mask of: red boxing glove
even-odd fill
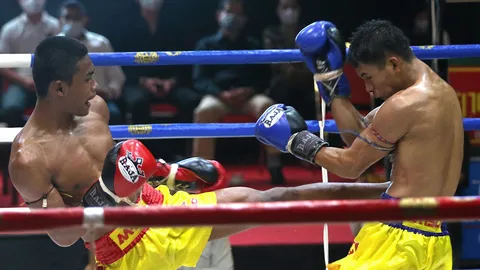
[[[138,140],[131,139],[117,143],[108,153],[105,160],[101,178],[96,182],[91,187],[84,196],[83,201],[84,206],[114,206],[123,201],[131,203],[128,197],[141,188],[154,173],[156,170],[156,161],[151,152]]]
[[[179,190],[194,194],[217,190],[226,187],[226,175],[224,167],[219,162],[212,160],[208,160],[198,157],[192,157],[170,165],[161,159],[157,160],[157,170],[154,174],[151,180],[155,186],[166,185],[171,190],[179,191]]]

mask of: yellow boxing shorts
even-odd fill
[[[449,236],[445,224],[440,221],[405,221],[400,223],[369,223],[365,224],[356,237],[348,255],[344,258],[332,263],[326,267],[330,270],[387,270],[428,270],[452,270],[452,250]],[[395,199],[384,192],[381,199]]]
[[[194,227],[180,228],[176,227],[174,228],[120,228],[116,229],[99,239],[95,241],[95,257],[97,265],[97,269],[114,269],[171,270],[175,270],[182,266],[194,267],[199,259],[209,239],[213,227]],[[141,199],[137,204],[142,206],[158,204],[178,206],[216,204],[216,195],[212,192],[194,195],[179,191],[172,195],[167,187],[162,185],[155,189],[146,183],[143,189]],[[92,244],[86,244],[88,249],[92,249]]]

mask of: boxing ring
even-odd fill
[[[396,200],[341,200],[264,203],[240,203],[211,206],[181,207],[111,208],[81,208],[30,210],[26,208],[0,208],[0,234],[19,233],[25,234],[65,227],[81,225],[88,228],[96,228],[104,226],[134,227],[226,225],[250,224],[335,223],[378,221],[427,220],[432,219],[450,221],[480,220],[480,197],[407,198]],[[303,57],[299,50],[245,50],[243,51],[186,51],[152,52],[98,53],[89,54],[95,66],[142,66],[168,65],[263,64],[294,62],[303,62]],[[162,124],[109,126],[115,140],[132,139],[169,139],[209,137],[216,138],[254,137],[254,123],[213,123],[211,124]],[[472,58],[480,56],[480,45],[463,45],[441,46],[412,46],[415,55],[421,59],[437,59]],[[30,54],[2,54],[0,58],[0,68],[20,68],[31,67],[35,57]],[[308,129],[315,133],[338,133],[334,120],[307,120]],[[21,128],[0,128],[0,143],[11,143]],[[465,131],[480,130],[480,118],[463,118]],[[328,230],[324,237],[325,262],[328,262]]]

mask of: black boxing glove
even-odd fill
[[[224,167],[219,162],[198,157],[193,157],[191,158],[185,159],[173,164],[169,164],[162,160],[161,159],[157,161],[157,170],[149,181],[153,186],[166,185],[171,190],[179,191],[179,190],[194,194],[216,190],[227,187],[226,174]]]

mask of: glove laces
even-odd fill
[[[314,81],[316,82],[320,82],[330,93],[334,93],[334,91],[336,88],[340,80],[340,78],[343,73],[343,68],[323,73],[318,73],[314,74]],[[318,88],[314,90],[318,93]],[[316,84],[315,82],[315,87],[317,87]],[[333,85],[332,81],[334,81]],[[323,117],[322,120],[324,121]]]

